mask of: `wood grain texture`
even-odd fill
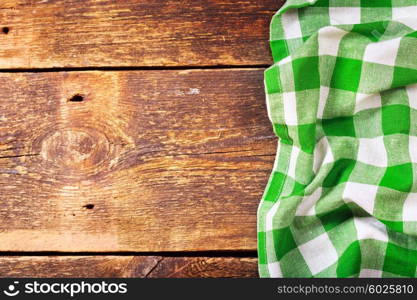
[[[92,72],[0,73],[0,220],[0,251],[189,251],[212,250],[256,250],[256,210],[274,161],[276,142],[266,112],[262,80],[263,69],[221,69],[217,70]],[[79,95],[79,102],[68,101],[75,95]]]
[[[1,0],[0,5],[0,26],[8,29],[7,34],[0,32],[0,68],[45,68],[68,67],[179,66],[240,65],[271,64],[268,42],[270,19],[284,1],[278,0],[162,0],[155,1],[137,0],[110,1],[106,0]]]
[[[219,257],[173,257],[151,256],[22,256],[12,257],[0,257],[0,277],[29,278],[109,278],[213,278],[218,277],[227,278],[258,277],[257,264],[257,258]]]

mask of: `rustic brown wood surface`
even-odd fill
[[[266,112],[263,85],[263,69],[272,62],[268,44],[270,19],[284,0],[62,0],[2,0],[0,4],[0,251],[0,277],[257,277],[256,258],[241,255],[254,256],[256,248],[256,211],[274,161],[276,142]]]
[[[0,73],[0,191],[0,251],[195,251],[218,250],[256,250],[256,210],[273,164],[276,142],[266,113],[262,80],[264,71],[258,69],[221,69],[217,70],[157,71]]]
[[[167,0],[126,0],[120,1],[98,0],[67,0],[63,1],[49,0],[1,0],[0,7],[0,68],[33,68],[80,67],[185,66],[232,65],[256,65],[269,64],[271,60],[268,44],[269,24],[271,17],[281,4],[283,0]]]
[[[0,277],[14,277],[57,278],[61,277],[84,278],[110,278],[114,277],[123,278],[156,278],[219,277],[225,278],[236,277],[257,277],[257,260],[254,258],[242,257],[179,257],[147,256],[107,256],[34,256],[0,257]]]

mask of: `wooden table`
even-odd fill
[[[256,252],[256,211],[274,161],[276,142],[266,112],[263,85],[263,71],[271,62],[268,41],[270,19],[284,1],[277,0],[64,0],[2,0],[0,4],[0,243],[0,277],[257,277]]]

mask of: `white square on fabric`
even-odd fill
[[[274,262],[272,263],[268,263],[268,268],[269,274],[271,278],[279,278],[283,277],[282,274],[279,262]]]
[[[393,7],[392,10],[392,19],[398,21],[411,28],[415,30],[417,30],[417,18],[416,20],[417,12],[417,6],[406,6],[402,7]]]
[[[293,146],[290,158],[288,170],[288,176],[294,178],[292,179],[296,179],[296,167],[298,158],[300,151],[299,147]]]
[[[322,189],[323,188],[319,187],[310,195],[304,197],[298,206],[295,215],[298,216],[312,216],[316,215],[315,209],[315,205],[320,198],[322,193]]]
[[[408,95],[409,103],[410,107],[414,109],[417,109],[417,84],[413,84],[415,85],[410,85],[406,87],[407,95]]]
[[[284,93],[282,94],[284,109],[284,117],[286,125],[290,125],[290,126],[294,125],[298,125],[297,111],[296,106],[296,93],[294,92],[287,92],[289,93]]]
[[[278,65],[282,66],[283,65],[289,63],[293,62],[292,61],[292,57],[290,56],[288,56],[278,62]]]
[[[320,96],[319,101],[317,114],[317,118],[322,119],[324,114],[324,112],[328,97],[329,93],[329,87],[321,86],[320,87]]]
[[[334,156],[331,149],[330,145],[326,136],[325,136],[320,139],[316,145],[313,155],[313,171],[316,175],[320,168],[320,167],[324,165],[325,164],[330,163],[334,161]]]
[[[265,226],[266,231],[271,231],[274,229],[273,222],[274,217],[280,205],[281,201],[278,201],[273,204],[273,205],[268,211],[266,215]]]
[[[413,163],[417,163],[417,137],[415,136],[409,136],[409,151],[412,164]]]
[[[370,165],[382,167],[386,167],[388,164],[388,158],[386,149],[384,143],[383,136],[372,138],[359,138],[359,146],[357,160],[363,163]]]
[[[281,141],[280,139],[277,144],[276,157],[280,157],[281,153],[282,146]],[[273,167],[273,171],[277,171],[279,167],[278,164],[279,160],[277,159],[275,159]]]
[[[369,269],[363,269],[360,271],[359,278],[381,278],[382,276],[382,272],[381,270]]]
[[[351,202],[355,203],[369,213],[372,214],[373,212],[378,187],[374,185],[370,185],[366,184],[351,182],[347,182],[343,194],[343,200],[347,203]]]
[[[354,113],[356,113],[363,110],[375,108],[379,108],[382,106],[381,97],[379,93],[371,94],[367,94],[357,93],[356,96],[355,110]]]
[[[403,221],[417,221],[417,193],[409,193],[403,205]]]
[[[361,19],[361,8],[359,7],[330,7],[329,10],[330,23],[331,25],[352,24],[356,24],[360,23]]]
[[[294,9],[291,9],[286,12],[281,16],[281,20],[284,31],[285,38],[288,39],[296,38],[300,38],[302,37],[302,33],[298,15],[298,10]]]
[[[302,245],[298,248],[313,275],[318,273],[327,268],[336,262],[338,258],[337,252],[329,238],[327,233],[325,233]]]
[[[326,55],[337,56],[340,42],[343,37],[343,36],[347,34],[347,32],[336,27],[332,27],[328,26],[323,28],[319,30],[318,35],[319,51],[319,55]]]
[[[354,222],[357,233],[358,240],[373,239],[385,242],[388,242],[388,236],[385,225],[373,217],[364,217],[362,218],[354,218]]]
[[[401,38],[392,39],[380,42],[372,43],[368,44],[366,48],[364,53],[363,60],[368,62],[381,64],[390,66],[394,66],[396,59],[401,40]]]

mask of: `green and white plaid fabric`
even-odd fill
[[[279,139],[275,165],[258,211],[258,232],[259,268],[261,277],[413,277],[417,275],[417,33],[417,0],[289,0],[274,17],[271,24],[271,46],[275,63],[265,73],[268,113],[275,132]]]

